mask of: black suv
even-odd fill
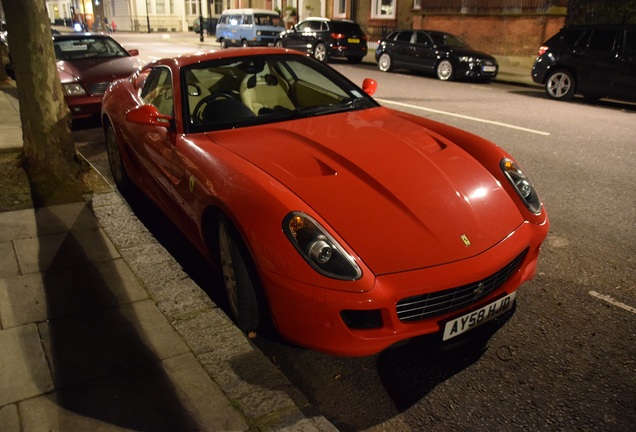
[[[636,100],[636,25],[625,26],[567,26],[543,44],[540,48],[532,69],[532,78],[534,82],[545,85],[545,90],[551,98],[564,100],[571,99],[575,93],[580,93],[585,97],[593,100],[606,97],[624,100]]]
[[[345,57],[350,63],[360,63],[367,53],[367,38],[364,32],[358,24],[349,20],[334,20],[326,18],[309,18],[295,25],[290,29],[280,33],[275,42],[275,46],[290,48],[305,52],[322,62],[327,62],[332,57]]]

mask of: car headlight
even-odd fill
[[[470,56],[460,56],[459,59],[460,62],[469,63],[470,63],[474,62],[474,58]]]
[[[298,212],[292,212],[286,216],[283,222],[283,230],[291,242],[304,259],[317,271],[327,277],[344,280],[357,280],[363,275],[357,263],[318,222],[306,214]]]
[[[541,204],[537,193],[533,185],[525,174],[521,170],[513,160],[505,158],[500,162],[500,166],[503,172],[514,188],[528,209],[535,214],[540,214],[541,210]]]
[[[84,89],[80,83],[69,83],[67,84],[63,84],[64,91],[67,96],[79,96],[86,95],[86,93]]]

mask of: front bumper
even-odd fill
[[[486,252],[469,259],[425,269],[376,277],[374,287],[366,292],[359,293],[329,290],[289,279],[275,272],[265,271],[261,275],[270,303],[275,325],[283,337],[302,346],[336,355],[351,356],[372,355],[402,341],[416,337],[440,332],[447,321],[488,304],[497,299],[513,292],[523,283],[535,275],[540,246],[547,234],[548,226],[547,220],[543,225],[536,225],[526,222],[507,238]],[[495,275],[525,252],[520,261],[505,281],[486,295],[463,307],[415,321],[402,319],[398,315],[398,304],[405,299],[465,286]]]
[[[99,117],[101,113],[101,107],[103,95],[99,95],[95,96],[74,96],[65,98],[68,107],[71,113],[72,119],[82,119],[86,118]]]

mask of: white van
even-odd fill
[[[220,43],[222,48],[226,48],[230,46],[273,46],[276,37],[281,31],[285,30],[283,21],[279,15],[275,12],[270,10],[252,9],[230,9],[222,12],[216,27],[216,41]]]

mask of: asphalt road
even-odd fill
[[[538,276],[519,290],[516,310],[507,322],[485,327],[473,342],[440,349],[424,339],[367,358],[339,358],[301,349],[269,336],[259,336],[254,341],[323,414],[342,431],[533,430],[574,430],[627,431],[636,430],[636,222],[635,105],[604,101],[592,105],[578,99],[568,104],[547,99],[541,89],[501,84],[444,83],[422,75],[402,73],[383,74],[371,65],[334,63],[334,67],[359,84],[365,76],[376,79],[380,85],[375,96],[384,105],[448,123],[492,140],[518,159],[537,187],[551,218],[551,231],[541,254]],[[75,132],[78,148],[102,170],[107,171],[99,129],[89,127]],[[150,58],[191,51],[197,47],[173,41],[153,44],[141,39],[142,56]],[[184,262],[193,262],[187,251],[169,247]],[[194,279],[205,283],[195,266],[191,266]],[[126,47],[134,47],[134,35],[127,35]]]

